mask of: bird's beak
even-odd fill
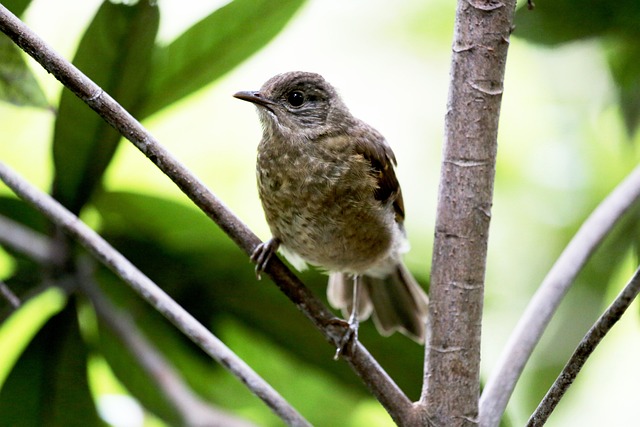
[[[269,108],[271,105],[275,105],[274,102],[266,98],[258,91],[241,91],[232,95],[236,98]]]

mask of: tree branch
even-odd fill
[[[296,426],[311,426],[308,422],[293,408],[270,386],[208,330],[161,289],[95,232],[51,197],[31,185],[0,161],[0,179],[20,197],[26,202],[32,205],[55,224],[77,241],[91,254],[124,281],[145,300],[170,321],[204,351],[239,379],[289,425]]]
[[[13,309],[19,308],[21,304],[20,300],[3,281],[0,281],[0,295],[7,300]]]
[[[498,425],[524,366],[566,293],[577,275],[605,237],[629,208],[640,200],[640,166],[639,166],[605,198],[582,225],[549,272],[533,297],[515,328],[494,370],[487,382],[480,400],[480,411],[481,427],[493,427]]]
[[[528,421],[527,427],[539,427],[543,426],[566,391],[571,385],[591,354],[600,342],[620,318],[640,292],[640,269],[638,269],[620,294],[591,328],[584,337],[558,377]]]
[[[203,183],[178,161],[136,120],[112,98],[80,71],[52,49],[29,28],[0,4],[0,30],[8,36],[22,49],[102,117],[108,123],[115,128],[144,154],[164,173],[247,254],[251,254],[260,241]],[[408,424],[413,416],[413,405],[406,396],[359,342],[342,356],[398,424]],[[265,273],[271,277],[280,289],[323,334],[331,344],[337,347],[347,327],[335,322],[335,317],[277,257],[273,257],[267,266]]]
[[[79,262],[79,280],[82,292],[89,298],[99,319],[112,331],[136,359],[145,372],[178,413],[181,418],[181,425],[188,427],[251,427],[255,424],[214,408],[198,397],[184,381],[175,369],[142,333],[127,313],[116,308],[93,281],[88,258]]]
[[[6,217],[0,215],[0,244],[8,247],[27,256],[32,259],[42,264],[52,264],[56,261],[52,255],[50,240],[49,238],[21,224]]]
[[[487,247],[494,183],[498,125],[506,59],[516,0],[459,0],[455,24],[451,70],[451,77],[440,180],[430,290],[430,320],[432,329],[425,356],[425,374],[421,406],[437,425],[448,426],[476,425],[478,409],[481,320]]]

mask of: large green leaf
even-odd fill
[[[20,51],[14,43],[7,37],[1,34],[0,39],[0,73],[0,100],[21,106],[32,106],[45,108],[49,106],[46,98],[41,88],[33,75]]]
[[[269,42],[273,37],[279,33],[292,16],[304,2],[304,0],[235,0],[214,12],[190,28],[170,44],[156,51],[148,94],[139,117],[145,117],[184,97],[210,83],[232,69]]]
[[[58,288],[51,287],[41,290],[30,299],[21,301],[20,307],[13,311],[9,317],[0,323],[0,346],[3,350],[0,354],[0,390],[7,375],[11,370],[28,344],[49,319],[66,305],[66,294]]]
[[[69,304],[63,311],[51,318],[31,342],[13,369],[0,391],[0,419],[3,425],[15,427],[89,427],[103,425],[97,414],[87,382],[87,354],[85,346],[81,338],[74,304]]]
[[[15,44],[7,37],[3,36],[0,36],[0,72],[0,99],[18,105],[28,105],[38,107],[48,107],[48,103],[42,90],[32,74],[24,58]],[[16,16],[21,16],[31,2],[31,0],[5,0],[1,3]]]
[[[105,1],[100,8],[81,41],[73,63],[91,78],[122,105],[135,115],[139,101],[149,75],[150,60],[159,21],[158,9],[148,1],[141,1],[132,6]],[[52,194],[71,211],[78,213],[91,196],[111,160],[121,136],[87,106],[69,91],[65,89],[61,98],[58,117],[56,121],[53,148],[55,175]]]
[[[535,0],[536,7],[531,11],[524,7],[520,7],[515,16],[515,35],[536,43],[554,45],[591,37],[619,34],[640,36],[640,3],[635,0],[621,0],[617,1],[601,0],[586,0],[577,5],[574,1],[568,0]]]

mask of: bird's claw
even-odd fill
[[[337,346],[336,351],[334,356],[334,360],[338,360],[342,354],[344,354],[349,348],[353,349],[353,347],[358,340],[358,335],[359,321],[354,312],[352,314],[347,322],[342,321],[346,324],[346,329],[344,333]]]
[[[277,250],[280,244],[279,240],[275,238],[272,238],[267,241],[259,244],[254,250],[249,259],[256,264],[255,269],[256,278],[259,280],[261,279],[261,273],[265,270],[267,265],[269,261],[273,255]]]

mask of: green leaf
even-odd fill
[[[74,304],[69,304],[60,313],[52,317],[31,342],[14,367],[0,391],[0,419],[3,425],[15,427],[89,427],[103,425],[98,417],[87,382],[87,350],[81,338]]]
[[[219,78],[242,62],[265,45],[282,30],[285,25],[304,2],[304,0],[235,0],[212,13],[189,29],[170,44],[156,51],[148,95],[145,101],[140,116],[145,117],[188,95]]]
[[[7,37],[1,36],[0,39],[0,72],[0,100],[8,102],[20,106],[32,106],[42,108],[50,107],[42,90],[27,64],[18,47]]]
[[[34,77],[19,49],[8,37],[0,36],[0,69],[0,99],[21,106],[31,106],[45,108],[49,107],[47,100],[41,88]],[[1,3],[16,16],[21,16],[31,2],[31,0],[5,0]]]
[[[91,78],[124,107],[135,115],[142,92],[149,77],[150,60],[158,27],[159,17],[157,6],[150,5],[150,1],[141,1],[133,6],[112,3],[107,1],[100,8],[81,41],[73,63]],[[64,89],[55,126],[53,149],[55,172],[53,188],[54,197],[75,213],[79,212],[97,187],[116,150],[120,135],[72,93]]]
[[[30,299],[22,302],[21,306],[10,315],[5,321],[0,324],[0,346],[3,350],[0,354],[0,390],[7,375],[24,350],[27,345],[47,321],[55,314],[62,310],[66,303],[66,296],[59,288],[51,287],[41,291]]]
[[[622,34],[636,38],[640,36],[640,3],[636,0],[621,0],[617,1],[601,0],[588,0],[577,3],[571,0],[536,0],[536,6],[533,10],[529,10],[525,7],[520,7],[515,16],[515,35],[536,43],[552,45],[598,36],[614,34]]]
[[[17,16],[21,16],[31,2],[31,0],[3,0],[2,3],[7,9]]]
[[[0,215],[4,216],[20,223],[40,233],[45,233],[48,231],[50,222],[37,210],[22,200],[12,196],[0,196]]]
[[[618,95],[624,121],[628,132],[632,137],[640,124],[640,42],[638,38],[632,39],[616,39],[607,45],[609,47],[607,55],[611,72],[617,87]]]

